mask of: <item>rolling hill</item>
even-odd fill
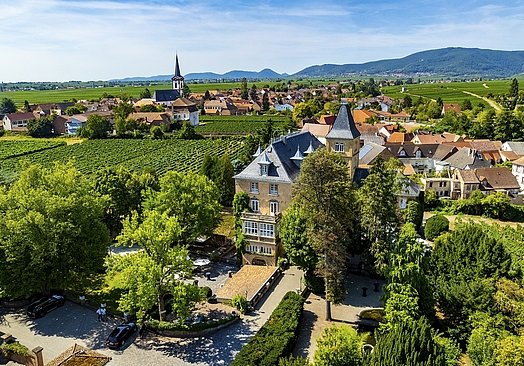
[[[461,48],[451,47],[420,52],[398,59],[390,59],[357,64],[345,64],[341,65],[327,64],[308,67],[292,75],[294,77],[315,77],[338,76],[367,75],[387,75],[402,74],[411,76],[428,74],[455,77],[482,77],[505,78],[524,72],[524,51],[506,51],[472,48]]]

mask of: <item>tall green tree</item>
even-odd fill
[[[246,78],[242,78],[241,85],[241,98],[247,100],[249,97],[249,93],[248,89],[247,80]]]
[[[33,137],[40,138],[45,137],[49,137],[53,135],[53,120],[47,117],[41,117],[37,119],[30,119],[27,124],[27,130],[29,134]]]
[[[219,195],[216,186],[206,177],[193,173],[182,173],[170,171],[160,179],[160,191],[144,201],[143,206],[145,210],[158,210],[162,213],[166,212],[170,216],[177,216],[180,228],[179,243],[184,244],[193,241],[202,236],[210,236],[221,221],[221,211],[222,207],[218,201]]]
[[[5,114],[11,113],[15,113],[17,110],[16,106],[12,99],[11,99],[4,97],[0,103],[0,113]]]
[[[28,101],[26,99],[24,102],[24,106],[23,108],[24,112],[31,112],[32,110],[30,105]]]
[[[191,94],[192,93],[190,88],[188,84],[184,83],[183,89],[182,91],[182,95],[184,98],[188,98]]]
[[[103,222],[104,202],[100,195],[93,191],[91,184],[71,163],[65,164],[56,164],[51,168],[44,168],[38,165],[28,165],[24,166],[19,179],[8,187],[4,186],[0,188],[0,260],[0,290],[3,296],[14,298],[22,296],[26,298],[36,292],[48,293],[52,289],[64,289],[81,285],[85,280],[102,269],[110,242],[109,233]]]
[[[87,119],[85,127],[79,129],[77,133],[78,133],[80,137],[91,139],[99,139],[106,138],[107,134],[110,129],[109,122],[107,118],[96,114],[91,114]]]
[[[354,189],[350,179],[347,165],[340,155],[333,152],[328,152],[324,149],[319,149],[305,158],[301,166],[301,173],[298,178],[294,190],[293,202],[301,206],[308,221],[309,234],[315,251],[320,259],[316,271],[324,279],[326,291],[326,319],[331,320],[331,303],[338,304],[342,302],[345,294],[344,279],[348,249],[352,240],[355,221],[354,209],[355,195]]]
[[[181,239],[182,231],[178,216],[152,209],[145,211],[140,221],[138,213],[124,221],[124,228],[121,235],[117,238],[119,246],[127,246],[138,245],[144,250],[123,256],[114,255],[110,257],[108,263],[108,277],[115,279],[116,286],[126,291],[119,300],[119,307],[120,311],[135,312],[142,318],[146,311],[157,305],[160,321],[164,318],[165,303],[164,298],[166,294],[174,294],[174,311],[179,318],[185,319],[190,313],[193,304],[202,299],[202,294],[197,286],[185,284],[179,279],[180,275],[191,276],[192,262],[189,258],[187,248],[177,244]]]
[[[395,237],[398,232],[400,224],[400,218],[397,209],[397,195],[401,188],[401,182],[398,177],[399,161],[392,159],[386,163],[379,156],[371,167],[362,187],[358,190],[358,200],[360,208],[360,221],[364,236],[368,244],[375,271],[380,274],[383,274],[387,264],[388,255],[392,248],[393,242]]]
[[[152,97],[152,95],[149,89],[147,88],[145,88],[145,90],[141,92],[140,93],[140,98],[142,99],[147,98],[145,99],[150,98]]]
[[[391,286],[394,284],[409,285],[415,292],[415,296],[418,300],[417,306],[420,314],[425,316],[430,320],[434,318],[435,314],[435,304],[433,296],[433,290],[430,285],[429,279],[426,275],[427,259],[424,255],[424,249],[423,244],[417,241],[418,236],[413,223],[407,223],[401,230],[399,234],[389,258],[389,264],[386,271],[386,277],[388,281],[384,295],[384,299],[387,304],[389,298],[394,290]]]
[[[219,193],[219,202],[224,206],[231,206],[232,204],[235,192],[235,183],[233,178],[234,174],[234,169],[228,154],[226,153],[221,156],[218,160],[216,169],[216,173],[214,181]]]
[[[268,92],[266,92],[263,94],[262,101],[262,111],[268,111],[270,106]]]
[[[319,262],[319,258],[313,247],[313,244],[309,236],[310,229],[308,227],[308,223],[307,218],[302,208],[296,204],[292,204],[284,213],[282,218],[278,226],[279,232],[279,236],[291,264],[296,266],[305,272],[305,277],[306,283],[310,282],[315,275],[315,271]]]
[[[417,320],[409,320],[400,323],[388,332],[382,333],[377,333],[376,338],[377,342],[373,352],[365,364],[371,366],[395,366],[399,365],[408,366],[447,366],[445,350],[436,340],[437,334],[431,327],[426,319],[423,317]]]

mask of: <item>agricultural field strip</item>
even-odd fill
[[[426,98],[433,99],[440,97],[446,103],[462,103],[464,99],[470,99],[474,105],[481,101],[485,103],[483,100],[462,92],[465,91],[485,97],[490,93],[494,95],[507,93],[511,84],[511,80],[497,80],[495,81],[461,82],[430,84],[412,84],[400,86],[387,87],[383,88],[384,94],[393,98],[401,99],[406,95],[416,96],[420,95]],[[407,93],[401,93],[400,90],[403,86],[407,88]]]
[[[19,156],[23,156],[32,153],[49,149],[55,148],[60,146],[64,146],[67,144],[62,141],[50,141],[28,140],[0,140],[0,161],[6,159]]]
[[[73,159],[77,168],[85,174],[90,174],[103,167],[122,165],[136,171],[141,171],[147,168],[156,169],[162,176],[167,170],[188,171],[197,172],[206,152],[211,154],[220,156],[225,153],[229,153],[231,159],[237,158],[242,150],[242,139],[219,139],[213,140],[209,139],[188,141],[175,139],[167,140],[98,140],[86,141],[80,144],[58,147],[50,150],[40,151],[23,156],[6,159],[0,162],[0,170],[9,173],[15,173],[19,171],[21,161],[26,160],[46,166],[50,166],[55,161],[66,162]]]

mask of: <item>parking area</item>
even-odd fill
[[[23,309],[0,309],[10,325],[0,324],[0,332],[12,334],[18,340],[31,349],[38,346],[43,347],[44,363],[48,362],[76,343],[112,357],[111,366],[145,365],[229,365],[241,348],[258,330],[267,319],[286,292],[295,289],[300,278],[303,274],[294,267],[287,271],[257,306],[255,312],[242,317],[242,321],[209,336],[186,339],[162,337],[154,334],[148,334],[143,338],[134,335],[122,350],[108,350],[105,345],[105,340],[114,327],[121,323],[121,319],[110,318],[105,322],[98,322],[95,310],[67,301],[64,306],[56,309],[39,319],[31,319],[26,316]],[[199,285],[205,285],[205,280],[201,277]]]

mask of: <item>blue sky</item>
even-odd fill
[[[334,0],[240,1],[167,0],[163,1],[129,0],[0,0],[0,82],[21,81],[103,80],[135,76],[147,76],[173,73],[174,55],[178,52],[182,74],[210,71],[220,73],[237,69],[255,71],[268,67],[277,72],[292,74],[308,66],[328,63],[343,64],[403,57],[418,51],[447,47],[472,47],[505,50],[523,50],[524,1],[445,0],[355,1]]]

